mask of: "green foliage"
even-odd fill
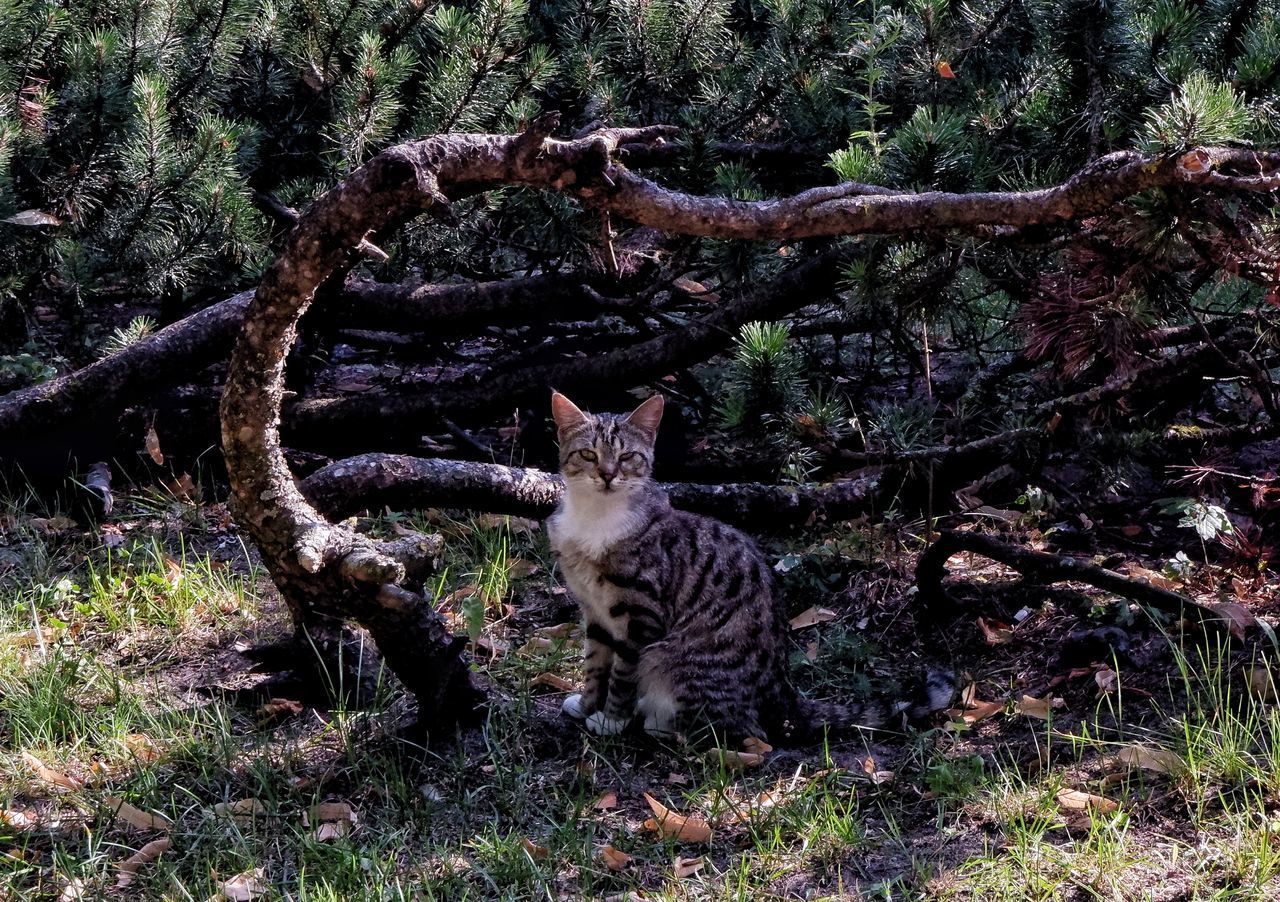
[[[725,397],[720,411],[725,426],[759,435],[765,433],[777,418],[792,411],[800,399],[803,389],[800,358],[792,344],[788,324],[752,322],[744,325],[735,341],[733,354],[726,374]]]
[[[1199,144],[1208,145],[1244,140],[1250,136],[1254,118],[1230,85],[1214,79],[1207,72],[1197,71],[1192,73],[1171,100],[1149,113],[1145,128],[1144,148],[1151,150],[1173,150]]]

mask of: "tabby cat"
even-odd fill
[[[582,692],[566,698],[561,709],[599,735],[619,733],[640,713],[648,733],[669,736],[696,723],[711,724],[723,737],[794,739],[828,726],[880,725],[899,712],[919,717],[949,704],[955,687],[948,673],[930,672],[916,701],[860,706],[814,702],[797,695],[786,677],[788,619],[770,567],[754,542],[741,532],[711,518],[673,509],[665,493],[651,480],[654,443],[665,403],[661,395],[652,396],[628,415],[584,413],[564,395],[552,393],[552,410],[558,433],[565,490],[560,506],[548,521],[548,533],[568,586],[583,610],[585,621],[585,684]]]

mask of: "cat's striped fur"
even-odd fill
[[[585,684],[582,693],[568,697],[562,707],[597,733],[618,733],[640,712],[648,732],[667,735],[704,722],[726,737],[798,738],[824,726],[882,725],[899,712],[921,715],[948,704],[955,688],[948,674],[930,672],[914,701],[862,706],[811,702],[797,695],[786,676],[787,620],[771,568],[754,542],[743,533],[713,519],[672,509],[665,494],[651,479],[654,443],[663,407],[662,396],[653,396],[628,415],[586,414],[557,392],[552,404],[560,442],[560,465],[566,488],[561,505],[548,521],[549,535],[568,586],[583,609],[585,624]]]

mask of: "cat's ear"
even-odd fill
[[[659,427],[664,407],[664,398],[660,393],[647,399],[628,415],[625,422],[638,428],[649,436],[651,440],[655,437]]]
[[[586,423],[588,418],[571,400],[559,392],[553,391],[552,398],[552,414],[558,430],[561,433]]]

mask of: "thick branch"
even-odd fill
[[[338,461],[315,472],[302,483],[303,494],[330,517],[344,517],[365,509],[413,509],[433,507],[459,508],[543,519],[553,511],[564,489],[560,477],[540,470],[470,462],[428,459],[386,454],[367,454]],[[704,485],[672,482],[663,486],[676,507],[717,517],[728,522],[763,529],[804,524],[817,515],[833,520],[848,519],[876,510],[882,500],[879,476],[871,475],[821,486],[792,487],[755,484]]]

